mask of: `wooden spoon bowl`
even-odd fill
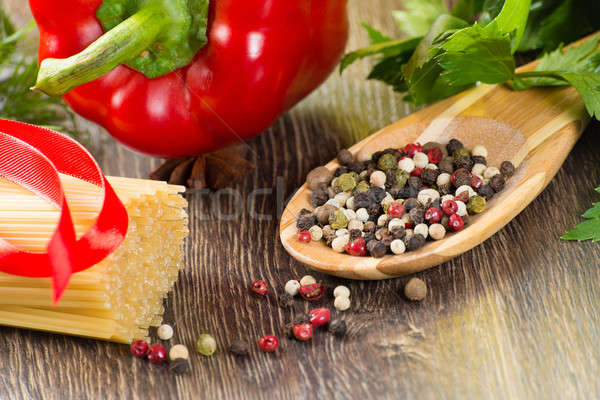
[[[280,224],[280,237],[285,248],[294,258],[321,272],[351,279],[384,279],[412,273],[438,265],[471,249],[498,231],[523,210],[547,185],[561,166],[589,120],[583,102],[575,90],[570,87],[532,89],[519,92],[512,91],[503,85],[481,85],[416,112],[370,136],[349,149],[354,155],[364,149],[371,153],[391,147],[400,148],[411,142],[425,143],[431,141],[446,143],[452,138],[459,138],[468,149],[482,143],[488,150],[487,165],[499,167],[502,161],[510,159],[517,168],[514,176],[508,180],[505,189],[489,201],[483,213],[470,218],[469,224],[462,231],[447,234],[443,240],[427,242],[420,250],[399,255],[388,255],[382,258],[357,257],[335,252],[322,241],[308,243],[298,242],[295,222],[301,209],[313,209],[310,203],[311,190],[305,184],[298,190],[285,209]],[[333,171],[340,165],[334,160],[325,166]],[[521,71],[533,69],[534,64],[523,67]]]

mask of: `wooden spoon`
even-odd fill
[[[468,149],[482,143],[488,150],[488,165],[498,167],[503,160],[510,160],[517,168],[515,175],[508,181],[504,190],[488,202],[486,212],[470,218],[470,222],[462,231],[448,234],[443,240],[427,242],[420,250],[399,255],[389,255],[379,259],[368,257],[356,257],[335,252],[322,241],[306,243],[297,240],[296,217],[303,208],[312,209],[310,202],[311,191],[305,184],[298,190],[285,209],[280,224],[280,238],[285,248],[294,258],[321,272],[351,279],[384,279],[412,273],[438,265],[471,249],[498,231],[523,210],[547,185],[557,172],[589,121],[582,99],[572,87],[541,88],[515,92],[503,85],[481,85],[414,113],[368,137],[348,149],[354,154],[364,149],[370,153],[392,147],[399,148],[410,142],[425,143],[431,141],[447,143],[450,138],[459,138]],[[334,160],[326,165],[332,172],[340,165]],[[536,66],[532,63],[522,67],[519,71],[531,70]]]

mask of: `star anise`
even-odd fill
[[[237,144],[214,152],[194,157],[178,158],[168,159],[161,165],[150,173],[150,178],[156,180],[163,180],[167,181],[171,184],[182,185],[192,189],[201,189],[205,188],[216,189],[228,188],[239,182],[245,177],[254,169],[254,165],[246,158],[245,146]]]

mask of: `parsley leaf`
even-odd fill
[[[568,240],[575,240],[580,241],[591,240],[594,242],[600,241],[600,203],[593,203],[593,207],[587,210],[583,215],[587,220],[579,224],[572,230],[560,237],[561,239]],[[600,186],[594,190],[600,194]]]
[[[423,36],[427,33],[434,22],[440,15],[448,13],[448,9],[442,0],[405,0],[403,3],[405,10],[401,11],[393,11],[392,14],[400,30],[411,36]]]

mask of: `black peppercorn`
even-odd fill
[[[461,168],[462,169],[458,169],[455,173],[455,181],[454,186],[457,187],[457,188],[461,186],[466,185],[470,186],[472,182],[472,175],[467,169]]]
[[[505,185],[505,181],[504,177],[500,174],[497,174],[491,178],[489,184],[493,190],[497,193],[501,191],[504,187]]]
[[[334,177],[338,177],[343,174],[348,172],[348,169],[346,167],[342,166],[340,167],[338,167],[334,172]]]
[[[187,373],[188,372],[190,368],[188,360],[187,360],[183,358],[179,358],[170,362],[169,366],[169,370],[173,373],[178,375]]]
[[[421,207],[420,206],[418,207],[412,208],[409,213],[409,220],[415,225],[425,222],[424,221],[425,210]]]
[[[293,306],[294,302],[293,296],[287,293],[282,293],[278,298],[278,305],[282,308],[288,308]]]
[[[387,247],[381,242],[377,240],[372,240],[367,243],[367,249],[372,257],[376,258],[380,258],[384,256],[385,255],[387,251]]]
[[[386,181],[385,186],[388,190],[395,184],[396,180],[396,172],[393,170],[387,170],[385,173],[386,177]]]
[[[396,194],[392,194],[393,197],[399,199],[406,199],[410,197],[411,197],[411,192],[410,188],[406,187],[397,189]]]
[[[373,240],[376,240],[374,231],[369,231],[371,232],[365,232],[364,239],[366,243],[368,243]],[[371,222],[373,221],[369,221],[367,222]]]
[[[457,139],[451,139],[447,145],[446,147],[448,154],[453,154],[456,150],[464,147],[462,143]]]
[[[483,197],[488,201],[493,197],[495,193],[491,186],[489,185],[485,185],[481,186],[477,194]]]
[[[329,324],[329,325],[328,329],[330,333],[334,335],[334,336],[341,337],[345,336],[345,335],[347,331],[347,326],[344,320],[340,319],[333,319]]]
[[[383,189],[379,187],[374,187],[370,189],[369,189],[368,193],[373,202],[378,203],[380,203],[386,196],[386,191]]]
[[[349,231],[349,240],[351,241],[357,239],[357,238],[362,236],[362,231],[359,229],[353,229]]]
[[[441,200],[437,199],[435,200],[431,203],[429,207],[432,208],[441,209],[440,201]]]
[[[413,251],[418,249],[422,247],[425,243],[425,237],[420,234],[413,234],[408,241],[407,246],[407,251]]]
[[[438,169],[439,168],[441,172],[452,174],[454,170],[454,159],[451,157],[446,157],[440,161],[438,165]]]
[[[406,231],[404,227],[402,226],[398,226],[393,229],[392,232],[391,232],[394,239],[404,239],[404,238],[406,235]]]
[[[375,230],[376,224],[372,221],[368,221],[364,223],[364,225],[363,230],[366,232],[370,232]]]
[[[323,189],[318,189],[314,191],[313,190],[311,197],[311,204],[313,207],[317,207],[322,205],[326,203],[329,199],[329,197],[327,191]]]
[[[300,217],[310,215],[313,213],[312,211],[305,208],[304,208],[300,210],[299,215]]]
[[[378,203],[372,203],[367,207],[367,211],[370,217],[373,218],[378,218],[382,213],[382,206]]]
[[[338,162],[342,165],[346,166],[352,162],[353,160],[353,156],[351,152],[346,149],[341,149],[343,150],[340,150],[337,156]]]
[[[409,198],[404,201],[403,206],[406,212],[408,212],[414,208],[419,206],[419,203],[417,199],[415,198]]]
[[[446,184],[439,185],[437,188],[439,193],[442,195],[450,194],[452,191],[452,186],[450,183],[446,183]]]
[[[239,356],[245,356],[249,354],[249,345],[245,342],[241,340],[235,340],[230,344],[229,351],[233,354]]]
[[[487,161],[485,157],[481,156],[472,156],[471,158],[474,164],[482,164],[487,166]]]
[[[426,185],[431,186],[435,184],[440,173],[440,170],[436,168],[437,169],[431,168],[424,168],[421,175],[422,180]]]
[[[500,171],[502,175],[508,178],[512,177],[515,171],[515,168],[513,164],[509,161],[503,161],[500,167]]]
[[[298,229],[307,231],[314,225],[316,225],[317,221],[316,217],[311,213],[310,215],[303,215],[298,218],[296,225]]]
[[[459,169],[463,168],[469,171],[472,169],[473,165],[474,165],[472,160],[471,157],[464,157],[460,156],[462,157],[455,157],[454,160],[454,168]]]
[[[359,209],[360,208],[366,208],[371,204],[372,200],[368,192],[363,192],[361,193],[357,193],[354,197],[354,204],[355,208]]]
[[[347,166],[349,170],[358,174],[359,174],[365,169],[365,165],[363,162],[357,161],[353,161]]]
[[[414,190],[420,190],[420,189],[422,185],[422,179],[416,176],[412,176],[408,179],[408,183],[407,181],[409,188],[410,188]]]

